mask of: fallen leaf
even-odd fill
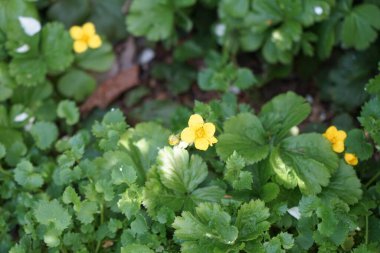
[[[80,108],[81,113],[85,114],[89,112],[96,107],[104,109],[118,97],[123,93],[128,90],[135,86],[139,83],[139,68],[136,64],[132,67],[121,71],[113,77],[107,80],[97,87],[95,91],[84,103]]]

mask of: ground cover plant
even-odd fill
[[[359,253],[380,253],[380,42],[380,2],[373,0],[205,0],[56,0],[0,0],[0,252],[23,253],[35,252],[206,253],[348,252]]]

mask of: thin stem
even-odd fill
[[[368,188],[380,175],[380,171],[376,173],[364,186],[366,188]]]
[[[365,239],[365,243],[367,246],[368,242],[368,236],[369,232],[368,221],[368,215],[366,215],[366,222],[365,220],[366,224]]]
[[[100,224],[99,228],[104,222],[104,206],[103,202],[100,206]],[[98,253],[101,245],[101,240],[99,240],[96,247],[95,253]]]

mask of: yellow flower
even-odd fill
[[[73,48],[76,53],[81,53],[85,52],[88,48],[94,48],[92,49],[99,48],[102,44],[102,42],[100,37],[96,32],[95,27],[93,23],[87,22],[89,23],[85,23],[82,27],[78,26],[74,26],[70,28],[70,35],[74,42]]]
[[[215,132],[215,125],[212,123],[205,123],[202,117],[198,114],[194,114],[189,118],[188,125],[189,126],[182,131],[181,136],[181,140],[189,144],[194,143],[196,148],[200,150],[207,150],[209,146],[211,146],[217,142],[217,140],[214,136]]]
[[[346,132],[342,130],[338,130],[335,126],[330,126],[323,135],[323,136],[329,140],[332,145],[333,150],[338,153],[340,153],[344,151],[344,142],[347,136]]]
[[[356,155],[351,153],[345,153],[344,158],[347,164],[354,166],[358,164],[358,159]]]
[[[179,144],[180,140],[178,136],[179,135],[173,135],[173,134],[169,136],[168,141],[169,145],[174,146]]]

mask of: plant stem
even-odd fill
[[[100,224],[99,228],[104,222],[104,206],[103,202],[100,206]],[[101,240],[99,240],[96,247],[95,253],[98,253],[101,245]]]
[[[368,215],[366,215],[366,222],[365,220],[366,224],[365,239],[365,243],[367,246],[368,242],[368,236],[369,232],[368,223]]]
[[[376,173],[364,186],[366,188],[368,188],[380,175],[380,171]]]

